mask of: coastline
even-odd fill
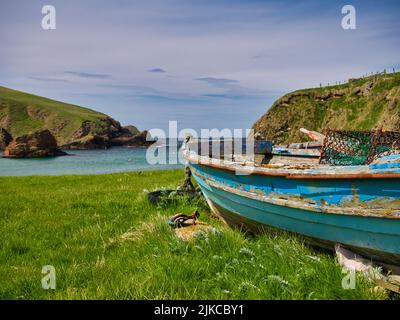
[[[163,164],[149,165],[146,159],[146,148],[137,148],[115,147],[110,149],[80,150],[74,150],[72,156],[37,158],[22,158],[16,159],[2,158],[0,153],[0,176],[59,176],[64,175],[95,174],[122,172],[164,170],[183,168],[182,164],[169,164],[165,165]]]

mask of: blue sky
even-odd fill
[[[135,124],[141,129],[168,128],[168,120],[177,120],[179,128],[248,128],[281,95],[292,90],[340,81],[367,73],[400,67],[400,1],[230,1],[151,0],[141,1],[116,0],[112,1],[92,0],[47,1],[0,0],[0,85],[17,89],[92,108],[110,115],[124,124]],[[357,30],[343,30],[341,26],[341,8],[346,4],[354,5],[357,13]],[[57,29],[45,31],[41,27],[41,9],[46,3],[56,7]]]

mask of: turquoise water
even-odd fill
[[[44,175],[86,174],[95,174],[119,172],[131,171],[156,170],[182,168],[182,164],[158,164],[152,165],[147,162],[146,157],[147,148],[119,148],[115,147],[107,150],[71,150],[67,151],[71,156],[65,156],[50,158],[22,159],[10,159],[0,158],[0,176],[21,176]],[[177,153],[173,152],[171,157],[177,159]]]

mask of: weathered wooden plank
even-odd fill
[[[222,158],[222,156],[229,156],[233,154],[246,154],[249,143],[245,138],[240,139],[192,139],[185,144],[189,150],[194,151],[200,155],[209,156],[217,158]],[[272,142],[265,140],[254,140],[253,149],[253,154],[272,154]]]
[[[306,157],[320,158],[320,153],[319,149],[309,149],[289,148],[278,146],[273,148],[272,153],[272,154],[277,155],[285,156]]]
[[[400,294],[400,283],[396,282],[392,282],[390,279],[390,276],[385,279],[380,279],[376,280],[376,283],[378,286],[390,291]]]

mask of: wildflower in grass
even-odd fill
[[[239,252],[239,253],[250,256],[254,256],[255,255],[253,251],[251,249],[244,247],[240,249]]]
[[[235,271],[235,266],[230,265],[232,264],[227,263],[225,264],[225,268],[228,272],[230,270]]]
[[[322,260],[320,258],[315,256],[307,255],[306,257],[314,261],[319,262]]]
[[[218,255],[214,255],[213,258],[213,259],[218,260],[218,259],[222,259],[222,257]]]
[[[308,267],[310,268],[305,268],[302,275],[305,277],[312,278],[315,276],[316,272],[317,271],[313,268],[312,268]]]
[[[282,250],[279,245],[274,245],[274,250],[277,254],[278,253],[279,256],[282,256]]]
[[[366,280],[371,283],[375,281],[383,278],[383,271],[382,267],[374,267],[370,266],[365,270],[361,272],[361,276],[362,274]]]
[[[228,290],[224,290],[226,289],[222,290],[223,293],[227,294],[231,294],[232,292]]]
[[[246,261],[246,262],[252,266],[253,267],[255,267],[255,264],[254,257],[250,257],[252,258]]]
[[[222,272],[223,273],[217,272],[216,275],[217,280],[225,279],[227,275],[226,273]]]
[[[199,230],[195,231],[193,235],[196,240],[205,240],[205,242],[208,238],[208,236],[207,232],[201,229]]]
[[[224,234],[223,231],[220,230],[214,227],[213,226],[210,230],[210,232],[212,235],[219,236],[219,237],[223,235]]]
[[[239,289],[239,290],[243,291],[241,290],[255,289],[259,291],[260,289],[256,286],[253,284],[247,281],[245,281],[240,284]]]
[[[98,256],[97,255],[97,260],[95,266],[97,267],[95,268],[100,268],[104,267],[105,263],[105,258],[103,255],[101,258]]]
[[[281,277],[278,275],[269,275],[266,280],[269,281],[275,281],[279,283],[279,285],[283,288],[289,285],[289,282],[285,280]]]

